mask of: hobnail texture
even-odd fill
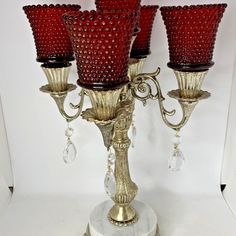
[[[62,62],[66,61],[70,61],[74,60],[72,47],[68,33],[62,19],[62,15],[69,11],[78,11],[81,7],[78,5],[32,5],[23,7],[23,9],[30,23],[32,29],[36,47],[37,53],[37,61],[41,62],[50,63]]]
[[[110,13],[99,13],[95,11],[90,11],[92,12],[84,11],[86,12],[70,13],[64,15],[64,20],[70,36],[76,58],[79,78],[77,82],[79,85],[86,88],[99,90],[114,89],[128,83],[128,78],[127,74],[128,68],[128,62],[131,40],[134,27],[135,15],[131,13],[118,13],[114,14]]]
[[[141,7],[140,15],[139,26],[142,30],[138,33],[133,45],[131,53],[131,58],[144,58],[151,53],[150,50],[150,45],[152,30],[155,17],[159,6],[155,5],[149,5],[145,6]]]
[[[141,0],[95,0],[96,7],[98,12],[106,12],[123,11],[128,10],[136,13],[135,25],[136,31],[134,34],[136,34],[138,30],[139,26],[139,21],[141,4]]]
[[[106,0],[95,0],[96,7],[98,11],[102,11],[107,10],[107,11],[114,10],[122,10],[126,9],[132,11],[136,11],[141,8],[140,7],[141,0]]]
[[[166,27],[168,39],[170,59],[168,66],[174,69],[184,71],[200,71],[209,69],[214,63],[212,62],[214,46],[218,27],[221,20],[227,4],[207,4],[205,5],[199,5],[171,7],[163,7],[160,9]]]

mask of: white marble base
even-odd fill
[[[141,202],[137,201],[133,201],[132,205],[136,210],[138,214],[139,220],[134,224],[129,226],[123,227],[115,226],[109,222],[107,216],[109,211],[113,205],[113,201],[107,201],[95,207],[90,217],[89,227],[85,236],[159,236],[159,232],[157,222],[157,218],[155,212],[148,206]]]

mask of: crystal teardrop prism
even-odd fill
[[[63,152],[63,159],[66,164],[74,162],[76,160],[77,152],[75,145],[69,140],[68,141],[65,148]]]
[[[179,148],[175,148],[172,155],[169,159],[168,164],[169,169],[173,171],[180,171],[183,167],[185,160],[184,156],[182,152]]]
[[[113,165],[115,162],[115,153],[110,150],[108,154],[108,163],[109,165]]]
[[[105,190],[109,197],[113,198],[115,196],[116,190],[116,183],[114,174],[115,173],[111,170],[107,172],[105,176],[104,183]]]
[[[135,146],[136,140],[137,130],[134,124],[132,124],[132,130],[131,143],[131,147],[134,148]]]

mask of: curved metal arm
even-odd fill
[[[146,105],[148,99],[150,99],[154,100],[158,99],[161,115],[163,120],[167,126],[175,130],[180,130],[187,122],[193,110],[198,102],[198,100],[190,101],[182,99],[178,97],[174,97],[177,98],[181,106],[183,115],[181,121],[175,124],[171,123],[168,119],[168,117],[173,116],[175,115],[176,111],[177,110],[173,110],[169,111],[165,109],[163,102],[165,99],[162,94],[160,85],[156,77],[160,72],[160,68],[159,68],[153,73],[143,73],[138,75],[132,80],[131,85],[131,90],[133,97],[134,97],[143,102],[144,105]],[[157,93],[153,93],[153,89],[150,83],[150,81],[154,84],[156,92]],[[143,96],[138,94],[144,94]]]
[[[163,106],[163,101],[162,103],[159,99],[159,104],[162,118],[164,122],[168,127],[173,129],[177,131],[179,131],[188,121],[192,112],[194,109],[197,103],[198,102],[189,102],[191,103],[179,101],[180,104],[182,109],[182,118],[180,122],[175,124],[171,123],[168,119],[167,117],[168,115],[164,112],[165,108]]]
[[[162,95],[159,83],[156,79],[156,76],[158,76],[160,72],[160,68],[156,68],[158,69],[153,73],[145,73],[139,74],[131,80],[131,92],[133,96],[134,97],[139,100],[142,101],[144,106],[146,105],[148,99],[152,99],[153,100],[157,99],[164,100],[164,98]],[[154,84],[156,89],[156,93],[153,93],[152,85],[146,82],[149,80]],[[140,95],[138,94],[143,94],[145,95]]]
[[[80,95],[80,102],[76,105],[70,103],[70,107],[73,109],[77,109],[77,111],[75,115],[71,116],[67,114],[64,108],[64,104],[67,93],[51,93],[51,95],[55,101],[59,110],[59,111],[64,118],[65,118],[67,122],[70,122],[78,118],[80,115],[81,114],[84,101],[85,94],[83,89],[82,89],[79,95]]]

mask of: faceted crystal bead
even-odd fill
[[[185,161],[184,156],[182,152],[179,148],[175,148],[173,153],[169,160],[168,165],[169,169],[173,171],[180,171],[183,167]]]
[[[66,164],[69,163],[71,163],[75,161],[76,160],[77,152],[75,145],[69,140],[67,143],[67,144],[63,152],[63,159]]]
[[[73,130],[74,132],[73,128],[68,127],[65,132],[65,136],[69,138],[73,135]]]
[[[109,197],[113,198],[115,196],[116,190],[116,184],[115,177],[113,171],[111,171],[111,170],[107,172],[104,180],[104,184],[105,190]]]
[[[173,144],[175,145],[179,145],[181,142],[181,138],[180,140],[181,137],[177,134],[176,134],[173,139]]]

